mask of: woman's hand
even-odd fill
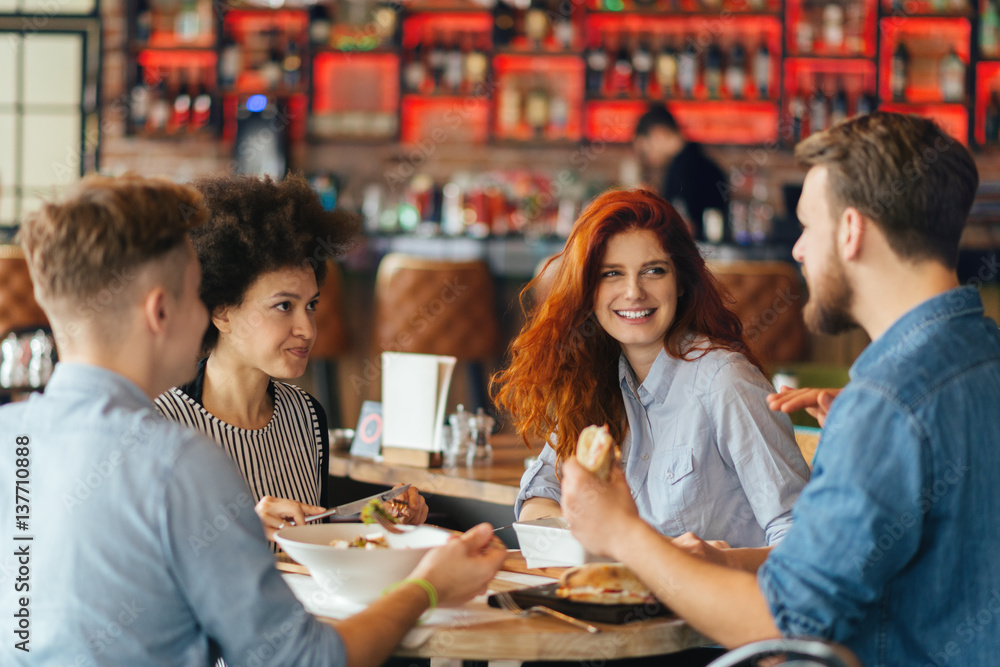
[[[305,524],[305,516],[322,512],[326,508],[303,503],[293,500],[268,496],[264,496],[257,504],[254,509],[263,524],[265,535],[268,540],[273,541],[273,536],[276,531],[287,526]]]
[[[411,486],[405,493],[393,500],[405,502],[406,506],[401,509],[399,518],[401,523],[411,525],[419,525],[425,522],[429,511],[424,498],[419,494],[419,490],[415,487]]]
[[[768,395],[767,400],[769,408],[773,411],[779,411],[789,413],[802,409],[815,418],[821,427],[825,425],[825,419],[834,399],[841,390],[832,388],[807,388],[793,389],[783,386],[778,393]]]
[[[724,550],[730,549],[729,543],[721,540],[704,540],[691,532],[687,532],[677,537],[672,539],[672,544],[690,554],[710,562],[725,566],[730,566]]]

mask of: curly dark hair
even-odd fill
[[[254,282],[265,273],[286,268],[310,266],[316,274],[317,285],[322,285],[326,277],[327,261],[342,255],[358,241],[362,221],[358,215],[341,210],[328,211],[324,209],[316,193],[303,177],[291,174],[278,182],[267,176],[229,175],[201,177],[191,184],[203,194],[210,220],[190,233],[202,267],[201,297],[211,314],[218,307],[239,305]],[[206,355],[218,342],[219,330],[210,322],[201,347]]]

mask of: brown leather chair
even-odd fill
[[[11,245],[0,245],[0,338],[11,330],[37,326],[48,328],[49,322],[44,312],[35,300],[32,281],[23,252],[19,246]]]
[[[487,264],[482,261],[454,261],[429,259],[399,254],[389,254],[381,260],[376,279],[375,302],[374,352],[393,351],[456,356],[461,361],[469,361],[471,402],[473,407],[485,406],[485,379],[482,363],[496,357],[500,343],[501,331],[494,303],[493,279]]]
[[[804,360],[808,350],[808,338],[802,316],[805,297],[801,276],[790,263],[774,261],[770,262],[708,262],[709,268],[729,290],[734,298],[733,309],[740,318],[748,344],[756,352],[762,363],[772,371],[781,364]]]
[[[336,367],[336,359],[350,350],[352,343],[349,329],[343,317],[343,301],[342,274],[338,264],[329,261],[325,283],[320,289],[320,296],[315,316],[316,338],[310,353],[310,359],[313,363],[313,374],[317,399],[327,412],[330,427],[335,428],[342,424],[339,389]]]

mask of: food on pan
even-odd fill
[[[559,587],[556,591],[556,596],[574,601],[601,604],[643,604],[655,600],[653,593],[630,569],[620,563],[591,563],[568,569],[561,575]]]
[[[581,431],[576,448],[576,459],[583,466],[594,473],[601,479],[605,481],[609,478],[612,464],[615,458],[614,440],[610,434],[607,425],[601,426],[591,425]]]
[[[387,549],[389,546],[383,534],[374,534],[370,535],[360,535],[351,540],[337,539],[331,541],[329,545],[339,549],[347,549],[351,548],[371,550],[372,549]]]

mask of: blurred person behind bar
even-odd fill
[[[635,132],[634,147],[645,167],[661,173],[663,178],[658,193],[672,204],[690,226],[695,240],[706,240],[706,232],[703,224],[705,211],[711,209],[718,210],[723,222],[728,218],[728,203],[723,193],[728,190],[728,179],[720,167],[704,153],[702,146],[685,138],[673,114],[663,104],[653,104],[639,119]]]

